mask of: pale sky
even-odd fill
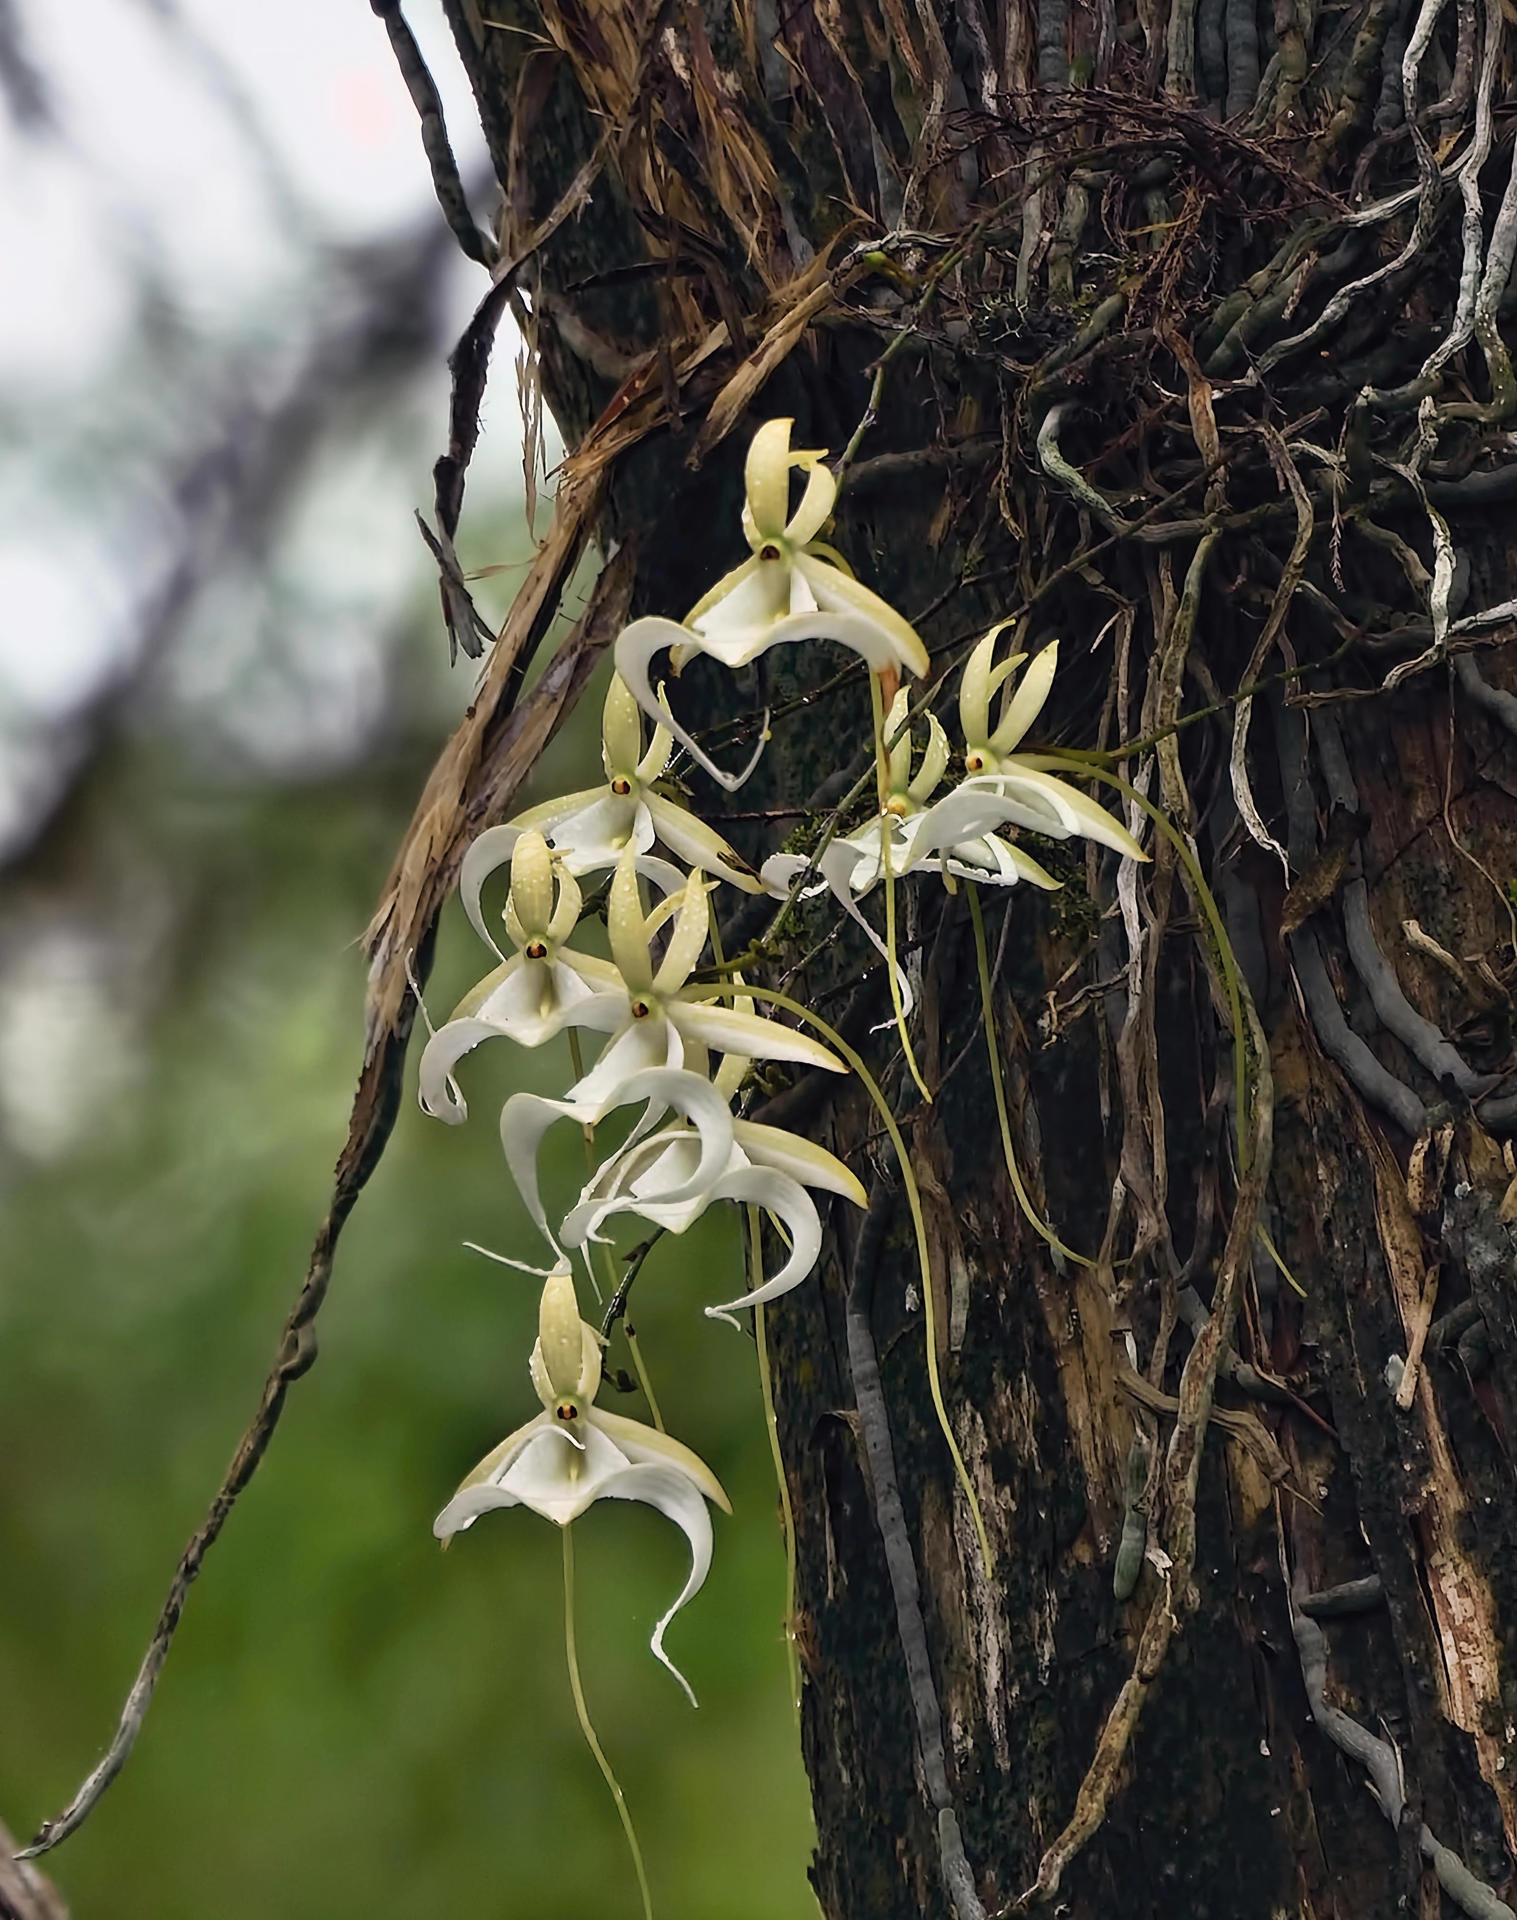
[[[173,545],[149,482],[199,426],[198,397],[234,364],[274,386],[320,311],[322,245],[380,241],[437,214],[416,117],[381,23],[362,0],[70,0],[16,0],[25,45],[45,85],[55,127],[28,135],[0,111],[0,258],[7,262],[0,311],[0,849],[27,815],[68,716],[121,669],[138,610],[160,585]],[[270,569],[295,605],[280,632],[317,677],[296,714],[263,714],[245,684],[267,639],[244,594],[208,595],[217,640],[172,663],[174,691],[192,705],[233,684],[249,746],[260,730],[318,758],[359,740],[377,697],[376,633],[424,565],[410,509],[431,509],[427,469],[446,435],[444,353],[428,394],[397,397],[398,414],[319,459]],[[405,10],[443,97],[450,134],[465,180],[487,180],[484,139],[438,0],[408,0]],[[133,383],[132,358],[143,353],[143,283],[152,287],[154,324],[177,331],[184,378],[159,388]],[[480,464],[480,488],[505,485],[520,439],[498,391]],[[489,282],[461,254],[447,268],[448,327],[455,336]],[[320,631],[320,646],[301,646],[301,620]],[[508,395],[511,340],[499,344]]]

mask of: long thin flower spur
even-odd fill
[[[730,1513],[730,1502],[715,1475],[690,1448],[643,1423],[604,1411],[594,1404],[602,1373],[599,1334],[580,1318],[572,1279],[566,1263],[547,1275],[540,1304],[539,1335],[528,1369],[544,1411],[508,1436],[469,1474],[434,1522],[434,1534],[445,1543],[493,1508],[522,1505],[564,1528],[600,1499],[638,1500],[657,1509],[683,1530],[691,1547],[691,1571],[678,1597],[658,1622],[649,1645],[695,1704],[690,1687],[663,1649],[668,1623],[703,1585],[712,1556],[712,1531],[706,1501]]]

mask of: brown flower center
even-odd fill
[[[611,791],[619,797],[627,797],[631,791],[631,782],[625,776],[618,776],[611,781]]]

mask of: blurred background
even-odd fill
[[[487,283],[446,232],[383,27],[362,1],[0,0],[0,1041],[0,1815],[23,1836],[66,1801],[109,1737],[177,1558],[249,1417],[323,1211],[359,1058],[363,930],[428,766],[473,689],[473,662],[449,669],[432,568],[413,525],[446,433],[446,352]],[[374,1913],[634,1916],[638,1901],[616,1816],[577,1730],[564,1673],[557,1531],[525,1511],[493,1516],[440,1556],[429,1524],[466,1469],[536,1407],[524,1372],[536,1311],[533,1283],[464,1249],[466,1239],[533,1256],[492,1122],[514,1084],[561,1090],[568,1057],[494,1046],[466,1065],[472,1123],[452,1131],[407,1110],[342,1243],[316,1370],[295,1388],[273,1448],[199,1580],[134,1759],[84,1829],[47,1862],[80,1920],[337,1920]],[[670,1427],[708,1459],[733,1495],[706,1590],[670,1631],[670,1648],[702,1700],[694,1715],[646,1646],[686,1567],[683,1537],[649,1509],[601,1502],[578,1528],[581,1662],[601,1737],[628,1790],[662,1920],[805,1915],[810,1829],[781,1641],[783,1568],[751,1340],[703,1319],[681,1266],[701,1267],[701,1300],[738,1292],[736,1232],[727,1221],[649,1262],[637,1322]],[[530,550],[511,341],[502,334],[459,546],[497,617]],[[406,11],[443,94],[454,147],[482,215],[491,211],[484,149],[437,4],[412,0]],[[599,682],[523,802],[594,777]],[[444,1015],[487,959],[450,905],[428,1000]],[[549,1175],[560,1197],[578,1185],[580,1142],[565,1139]]]

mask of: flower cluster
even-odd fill
[[[785,1257],[739,1297],[705,1312],[730,1318],[799,1285],[813,1270],[823,1241],[816,1193],[864,1204],[859,1180],[832,1154],[803,1136],[747,1119],[737,1108],[750,1065],[761,1060],[828,1072],[847,1071],[835,1052],[810,1034],[759,1013],[740,975],[709,964],[717,887],[787,894],[812,868],[802,856],[774,856],[759,872],[684,803],[667,779],[676,745],[728,789],[748,776],[721,771],[674,716],[650,669],[664,650],[675,674],[698,653],[737,669],[774,646],[824,638],[853,649],[880,683],[875,709],[880,802],[874,818],[821,851],[817,879],[860,922],[899,980],[895,956],[858,906],[870,889],[931,868],[947,882],[1058,884],[1016,839],[1023,828],[1052,839],[1082,836],[1141,859],[1136,843],[1100,806],[1017,751],[1052,686],[1057,648],[996,660],[997,627],[966,662],[959,699],[963,774],[949,783],[953,752],[941,721],[927,713],[925,742],[914,737],[906,676],[925,676],[929,657],[915,630],[820,543],[837,487],[819,452],[791,449],[789,420],[761,427],[748,452],[743,527],[753,556],[723,579],[681,620],[639,618],[621,632],[601,722],[604,783],[534,808],[480,835],[463,862],[459,888],[468,919],[497,962],[429,1041],[420,1063],[420,1099],[427,1112],[454,1124],[468,1117],[456,1073],[476,1045],[500,1035],[533,1049],[563,1033],[572,1037],[577,1076],[559,1099],[518,1091],[499,1116],[505,1158],[548,1253],[530,1377],[543,1409],[482,1461],[438,1516],[435,1532],[445,1540],[494,1506],[525,1505],[564,1528],[599,1498],[643,1500],[674,1520],[691,1543],[691,1575],[652,1637],[660,1661],[667,1623],[703,1583],[713,1550],[708,1504],[728,1506],[720,1485],[696,1454],[658,1429],[598,1408],[603,1339],[581,1318],[572,1270],[624,1215],[677,1237],[721,1201],[735,1201],[769,1215]],[[540,1143],[560,1120],[593,1132],[624,1109],[635,1116],[621,1144],[595,1167],[567,1215],[550,1218],[537,1172]],[[588,890],[603,899],[609,958],[576,947]],[[510,881],[498,924],[485,914],[485,884],[504,866]],[[587,1070],[579,1066],[581,1036],[598,1036],[599,1052]],[[792,512],[792,474],[804,482]]]

